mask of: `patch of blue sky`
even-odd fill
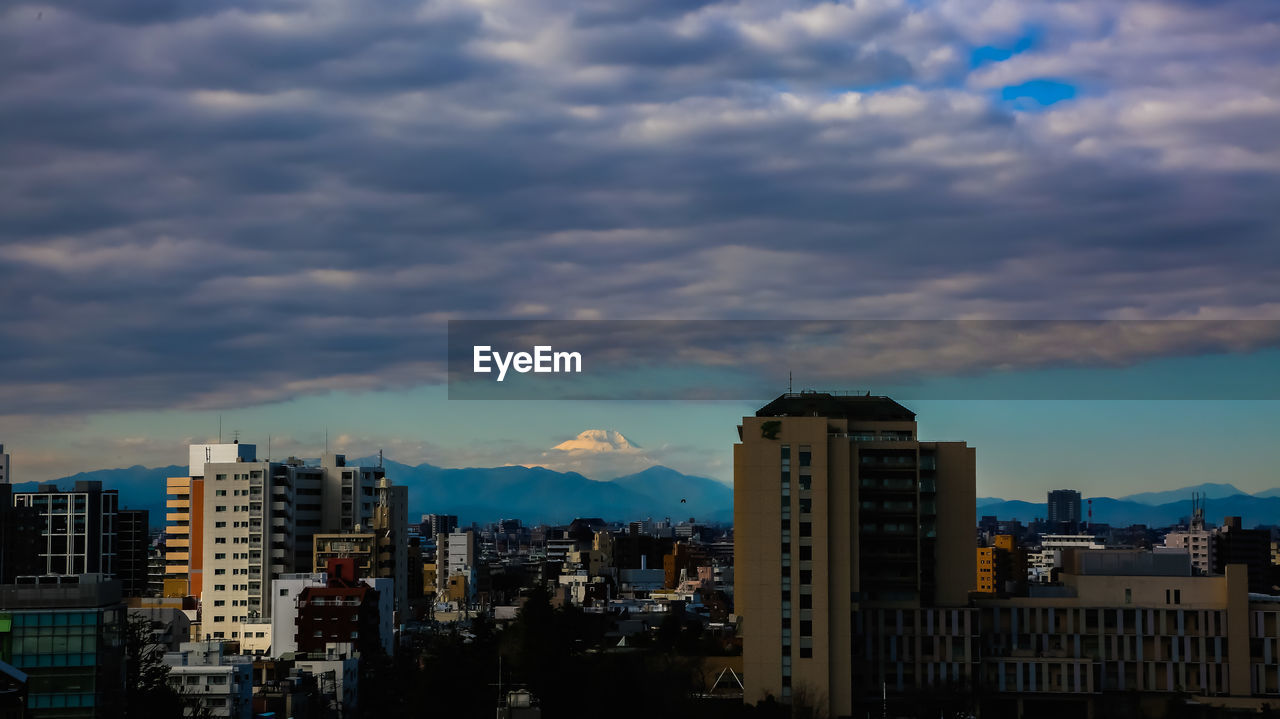
[[[1057,80],[1049,79],[1034,79],[1015,85],[1005,86],[999,92],[999,98],[1012,109],[1028,112],[1033,112],[1076,97],[1077,89],[1075,85]]]
[[[988,45],[977,47],[972,50],[970,60],[970,68],[974,69],[989,62],[1001,62],[1007,60],[1016,55],[1035,48],[1039,44],[1041,37],[1041,32],[1038,28],[1030,27],[1025,30],[1023,34],[1011,44],[1006,46]]]

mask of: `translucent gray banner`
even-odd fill
[[[804,389],[884,394],[903,399],[1275,399],[1280,397],[1280,320],[1067,321],[691,320],[556,321],[460,320],[448,322],[448,379],[449,399],[757,400]]]

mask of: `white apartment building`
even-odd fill
[[[184,715],[193,716],[200,714],[213,717],[236,719],[252,719],[252,661],[248,656],[225,655],[222,642],[183,642],[179,651],[166,653],[162,661],[170,666],[169,683],[179,693],[194,700],[195,706],[185,706]]]
[[[1197,528],[1193,528],[1187,531],[1174,531],[1166,534],[1164,546],[1171,549],[1177,549],[1185,551],[1190,555],[1193,573],[1201,576],[1211,574],[1215,558],[1215,550],[1214,533],[1201,526]]]
[[[351,532],[357,527],[372,527],[377,499],[375,489],[384,475],[382,468],[347,466],[344,455],[327,455],[317,468],[292,458],[284,462],[257,462],[253,445],[193,445],[191,471],[203,471],[203,580],[201,596],[201,636],[205,639],[245,639],[244,632],[252,630],[254,640],[260,628],[246,629],[242,625],[271,617],[272,603],[268,597],[272,579],[312,568],[312,535],[319,533]],[[405,517],[404,510],[388,515]]]
[[[460,530],[447,534],[440,534],[437,539],[437,591],[442,595],[447,592],[449,576],[466,575],[469,590],[475,583],[474,565],[478,559],[475,533],[470,530]]]
[[[1104,543],[1098,542],[1095,536],[1087,534],[1070,534],[1066,535],[1043,535],[1039,551],[1031,551],[1027,553],[1027,579],[1033,583],[1045,583],[1051,580],[1052,570],[1062,568],[1063,550],[1074,549],[1101,550],[1106,548]]]

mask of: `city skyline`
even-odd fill
[[[1156,400],[1152,401],[919,401],[903,401],[920,414],[921,431],[944,440],[968,436],[978,449],[978,496],[1043,503],[1048,490],[1072,487],[1087,496],[1119,496],[1208,483],[1232,484],[1249,493],[1280,487],[1280,477],[1267,455],[1268,429],[1280,421],[1280,403],[1269,401]],[[416,439],[390,429],[404,420],[390,412],[383,424],[353,420],[360,433],[330,427],[328,451],[354,457],[384,456],[405,464],[427,463],[444,467],[485,467],[518,464],[579,472],[590,479],[605,480],[659,465],[728,483],[731,475],[731,434],[716,424],[753,406],[745,402],[563,402],[451,402],[449,422],[438,422]],[[57,456],[75,461],[32,477],[21,444],[8,439],[5,450],[13,455],[14,481],[45,481],[84,471],[141,465],[155,467],[183,464],[186,444],[217,441],[217,415],[185,416],[186,421],[212,423],[211,433],[201,436],[147,435],[144,441],[122,440],[109,451],[80,457],[59,451]],[[314,415],[318,408],[351,406],[346,397],[302,401],[289,408],[268,407],[222,416],[224,442],[236,431],[265,456],[270,435],[273,458],[322,456],[325,450],[325,429],[313,427],[298,438],[270,434],[273,427],[284,426],[294,412]],[[619,431],[633,446],[622,452],[558,451],[554,448],[591,429]],[[1229,475],[1213,457],[1185,440],[1192,437],[1234,452]],[[544,422],[547,414],[578,419],[581,429],[560,431]],[[498,434],[479,445],[468,441],[478,425]],[[417,408],[416,398],[388,398],[389,402]],[[104,433],[92,427],[84,435],[101,441]],[[1088,454],[1073,449],[1086,443],[1093,447]]]
[[[314,457],[329,437],[352,436],[351,453],[384,450],[449,466],[530,461],[585,429],[616,429],[681,470],[727,479],[729,439],[712,429],[723,415],[690,405],[677,412],[572,406],[516,409],[448,404],[449,423],[423,419],[444,402],[446,324],[456,319],[928,319],[1277,320],[1278,195],[1277,10],[1267,3],[1147,3],[870,0],[856,3],[670,3],[607,11],[557,3],[392,3],[370,10],[309,1],[272,9],[247,0],[213,6],[13,4],[1,11],[0,123],[15,149],[0,161],[0,343],[14,351],[0,353],[0,435],[30,478],[53,478],[102,463],[160,464],[187,440],[215,439],[217,422]],[[1084,346],[1098,366],[1169,361],[1154,377],[1169,386],[1242,378],[1274,393],[1275,339],[1219,337],[1208,346],[1049,344],[1006,358],[1016,374],[1075,370],[1064,351]],[[891,377],[852,386],[817,363],[771,369],[755,402],[782,390],[792,369],[800,387],[865,389],[896,396]],[[1016,460],[994,462],[986,493],[1017,497]],[[457,427],[493,434],[511,450],[499,460]],[[959,376],[1003,361],[986,353],[961,364]],[[1216,430],[1170,420],[1156,426],[1180,435]],[[1268,483],[1245,450],[1251,487]],[[1274,424],[1275,412],[1249,407],[1244,417]],[[741,354],[743,367],[760,368],[760,351]],[[1178,474],[1187,465],[1171,460],[1154,469]],[[1214,352],[1244,364],[1215,365]]]

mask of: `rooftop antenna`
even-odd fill
[[[379,468],[383,468],[383,451],[381,448],[379,451],[379,465],[378,463]]]
[[[239,444],[238,443],[240,435],[240,430],[236,429],[233,432],[233,443]]]
[[[329,453],[329,432],[327,426],[325,432],[325,456],[327,457]]]
[[[790,370],[788,373],[788,394],[791,394],[793,391],[792,372]]]
[[[220,445],[222,442],[222,418],[219,414],[218,421],[218,433],[219,439],[218,441]]]
[[[270,462],[271,458],[271,435],[269,434],[268,438],[268,442],[267,461]]]

